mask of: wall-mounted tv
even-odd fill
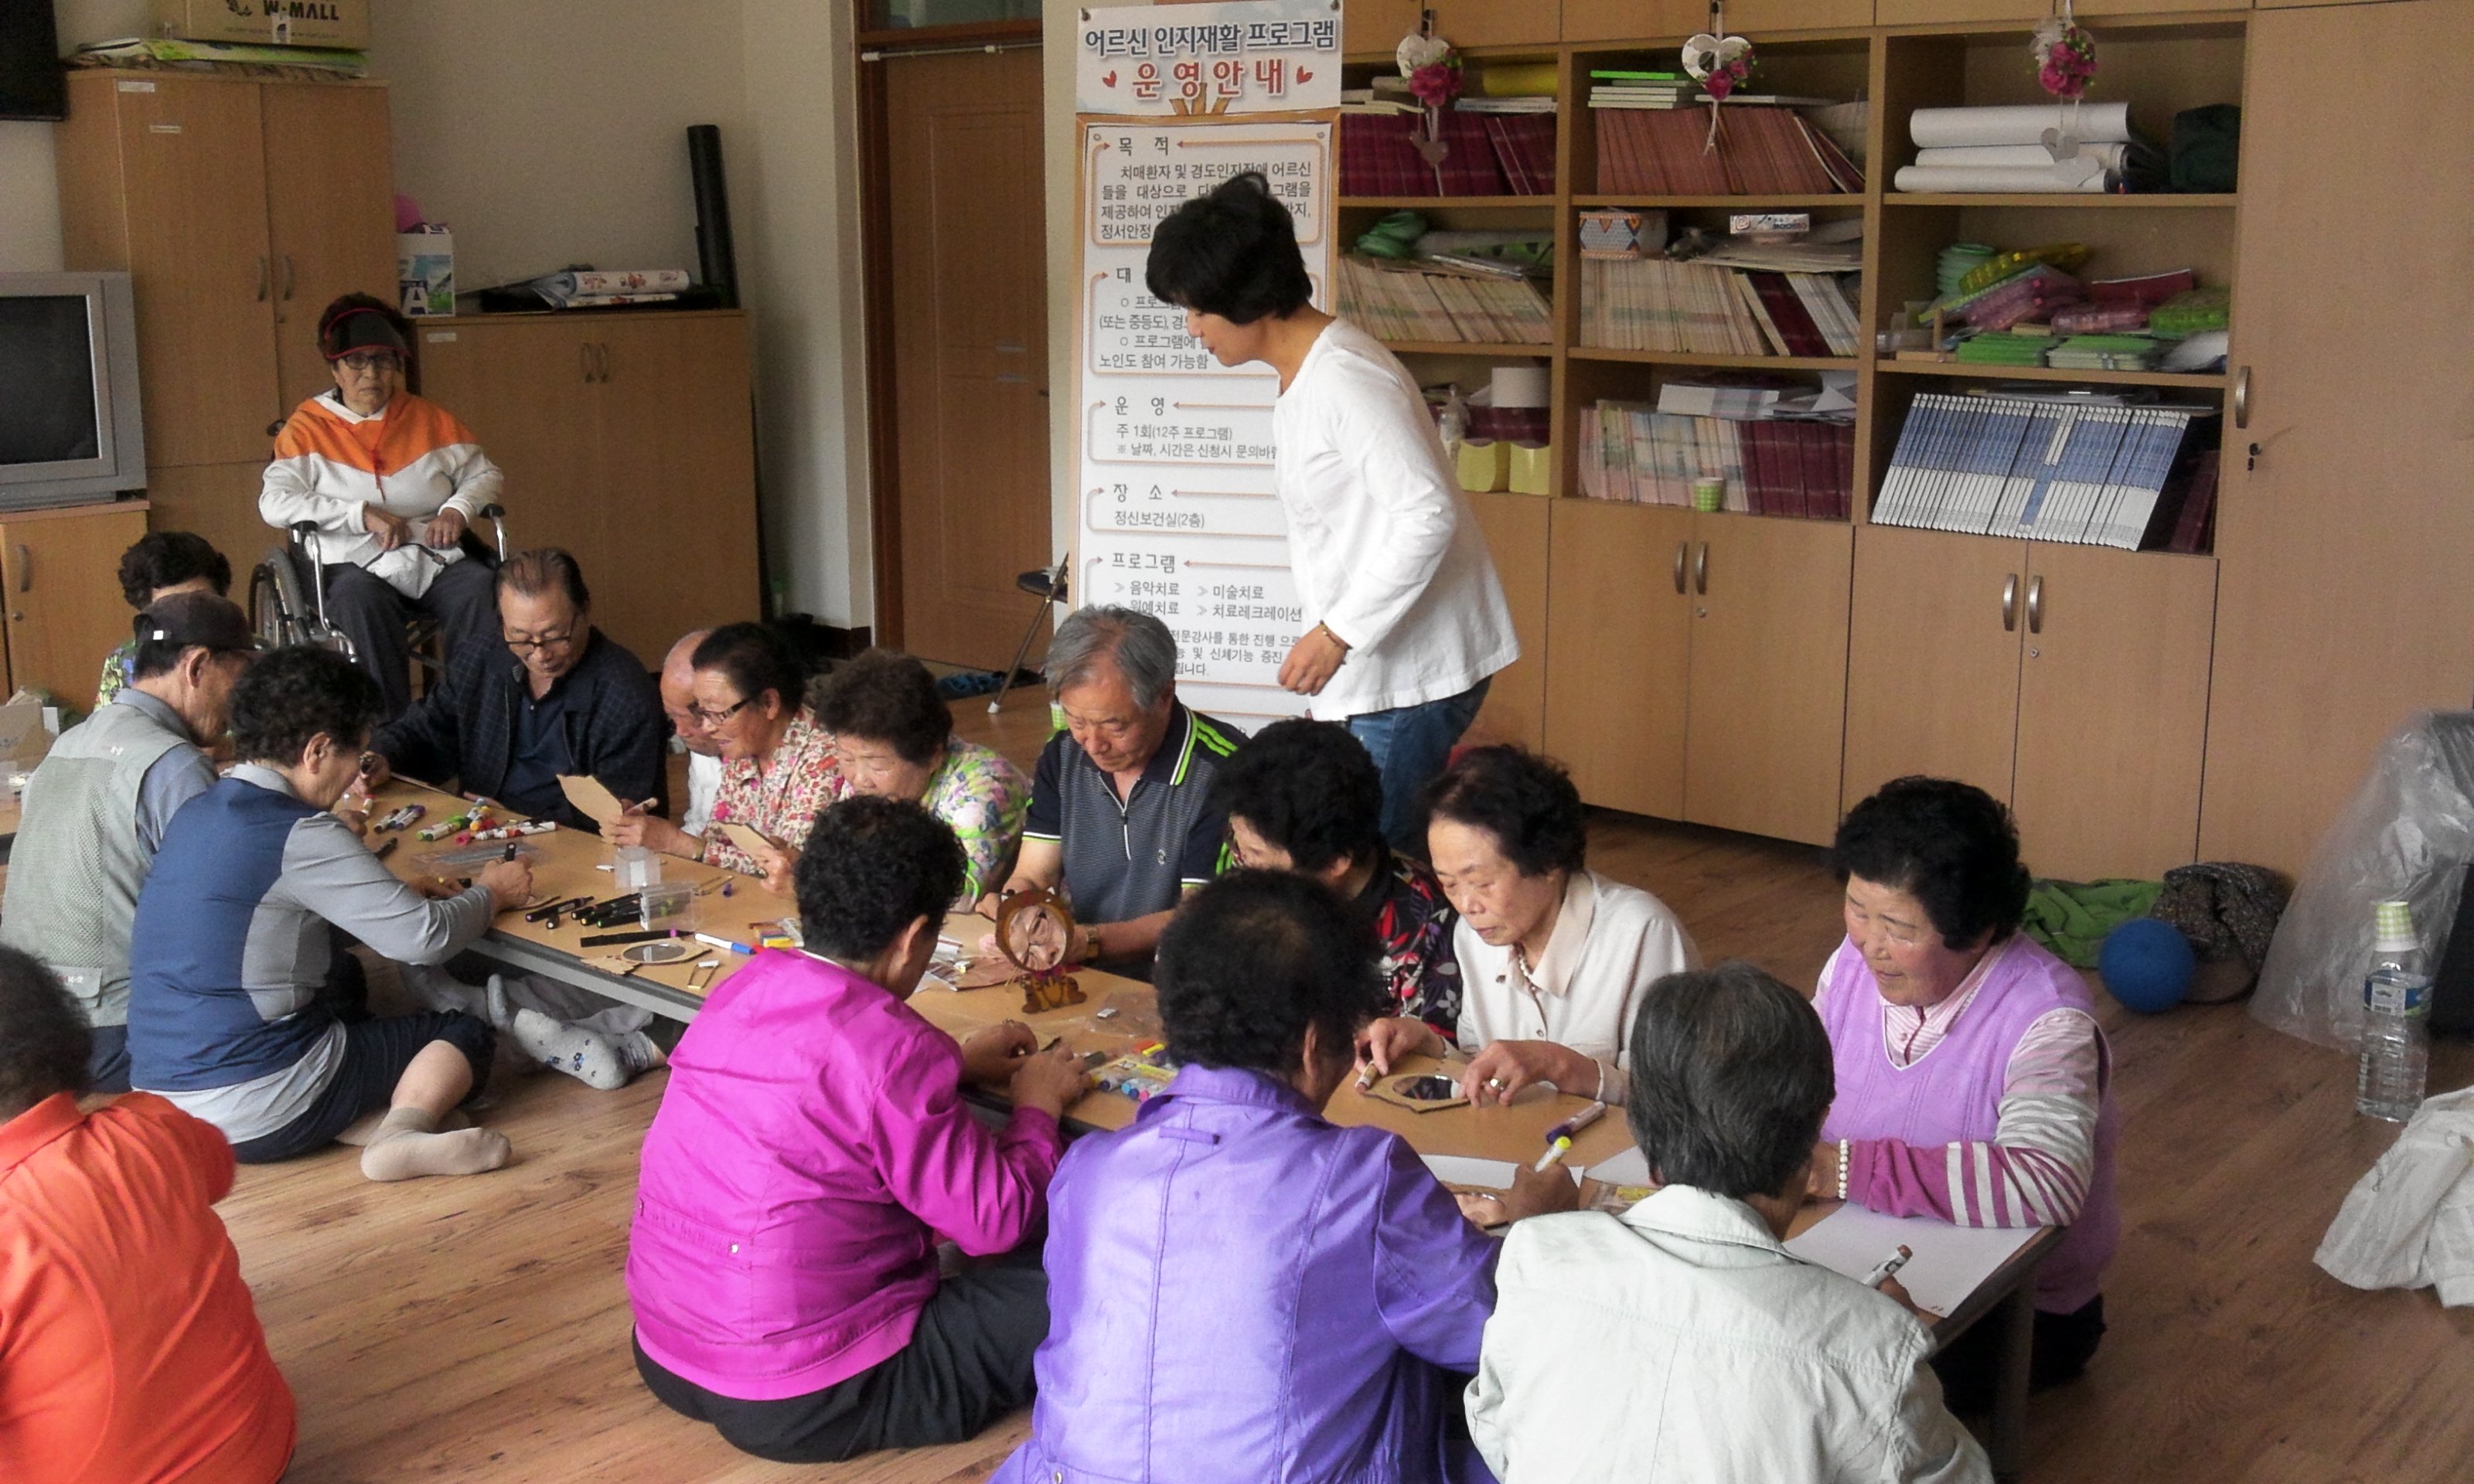
[[[124,273],[64,273],[57,274],[0,274],[0,510],[111,499],[121,491],[144,488],[146,478],[132,280]]]

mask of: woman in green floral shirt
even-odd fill
[[[139,539],[123,555],[117,571],[125,599],[134,611],[143,612],[160,599],[181,592],[210,592],[218,596],[227,596],[232,576],[228,560],[202,537],[186,532],[153,532]],[[111,651],[105,658],[95,702],[97,708],[108,704],[129,681],[136,644],[133,636]]]
[[[957,905],[965,909],[1007,881],[1022,836],[1030,790],[1020,772],[994,751],[953,735],[951,712],[927,667],[914,658],[872,649],[829,677],[817,705],[819,721],[835,739],[843,795],[863,794],[917,801],[954,830],[966,853],[966,876]]]

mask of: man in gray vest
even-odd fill
[[[225,732],[230,691],[259,647],[242,611],[227,599],[207,593],[182,593],[163,598],[135,620],[134,679],[85,721],[62,733],[28,781],[0,913],[0,942],[31,953],[61,975],[95,1029],[91,1072],[95,1091],[126,1091],[130,1088],[127,1039],[131,939],[136,899],[170,819],[182,806],[215,784],[217,774],[202,746]]]

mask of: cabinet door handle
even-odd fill
[[[1695,565],[1694,585],[1696,593],[1700,595],[1706,595],[1708,591],[1708,582],[1710,543],[1703,540],[1699,545]]]
[[[2018,575],[2009,573],[2005,579],[2001,601],[2001,614],[2002,628],[2005,633],[2015,632],[2017,627]]]
[[[1674,589],[1680,596],[1687,593],[1687,556],[1690,542],[1686,540],[1678,542],[1673,562],[1672,579]]]
[[[288,302],[294,298],[296,282],[295,264],[292,254],[286,253],[281,256],[281,284],[279,295],[281,299]]]
[[[598,371],[597,379],[605,384],[612,380],[612,374],[609,348],[606,343],[594,343],[594,357]]]
[[[18,592],[23,593],[31,591],[32,570],[31,550],[29,544],[19,543],[16,547],[18,562]]]
[[[579,343],[579,361],[582,379],[589,383],[595,379],[592,355],[592,345],[588,343]]]
[[[2235,426],[2239,429],[2246,429],[2249,424],[2249,413],[2248,404],[2250,378],[2250,368],[2244,365],[2237,373],[2234,384],[2232,398]]]
[[[268,256],[260,255],[256,259],[256,278],[255,302],[266,302],[270,295],[270,262]]]
[[[2042,634],[2042,595],[2043,578],[2039,574],[2030,581],[2026,604],[2028,632],[2032,634]]]

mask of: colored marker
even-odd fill
[[[1894,1253],[1874,1267],[1863,1280],[1865,1286],[1876,1287],[1898,1273],[1912,1257],[1912,1251],[1906,1244],[1900,1244]]]
[[[696,941],[712,946],[742,955],[752,955],[758,948],[723,938],[700,932],[692,934]]]
[[[1608,1106],[1603,1102],[1593,1102],[1572,1117],[1549,1129],[1544,1137],[1550,1144],[1559,1139],[1566,1140],[1592,1124],[1605,1114]]]
[[[1555,1137],[1546,1151],[1533,1166],[1533,1173],[1542,1173],[1560,1163],[1573,1145],[1568,1134]]]

